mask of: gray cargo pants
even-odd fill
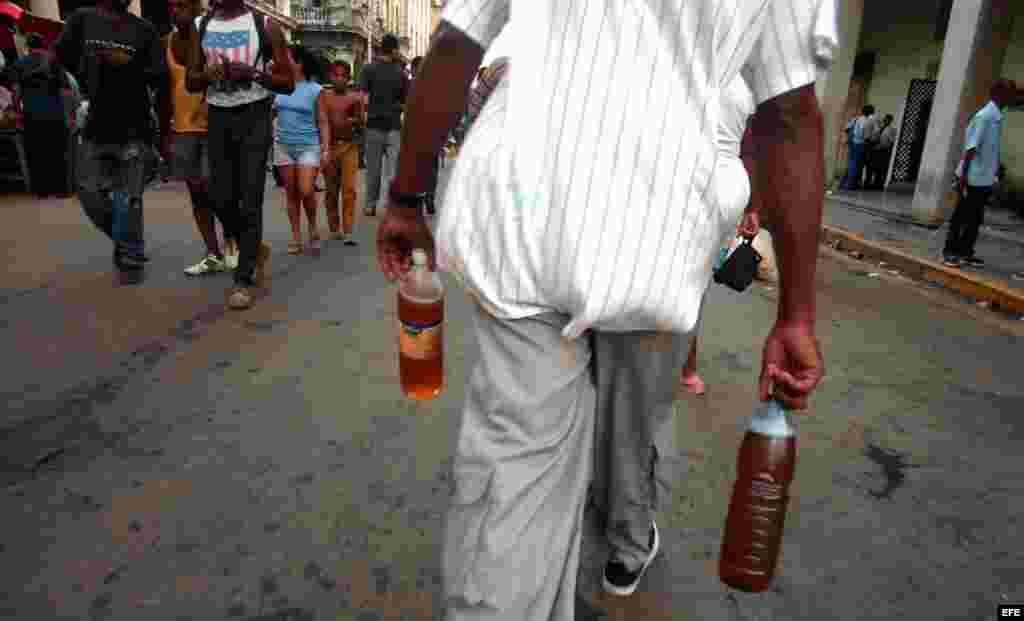
[[[364,210],[375,211],[380,201],[382,186],[386,197],[388,186],[395,174],[400,144],[400,130],[386,131],[368,128],[365,132],[366,150],[366,163],[367,167],[365,175],[366,182]]]
[[[475,331],[482,356],[470,378],[453,467],[455,487],[447,518],[443,557],[447,621],[568,621],[573,619],[584,507],[593,474],[595,502],[611,514],[609,538],[619,557],[644,557],[655,500],[654,463],[663,451],[652,448],[656,438],[671,420],[673,394],[689,345],[687,336],[644,332],[614,334],[597,332],[571,342],[560,335],[569,318],[555,312],[507,322],[475,309]]]

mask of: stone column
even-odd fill
[[[944,45],[935,98],[930,119],[912,207],[912,217],[919,223],[930,226],[939,226],[952,213],[958,194],[951,189],[951,176],[961,156],[965,129],[970,117],[988,98],[989,90],[1001,71],[1012,25],[1011,0],[955,0]]]
[[[31,0],[28,8],[31,13],[42,18],[57,21],[61,20],[59,5],[57,0]]]
[[[830,183],[836,174],[836,150],[846,122],[845,112],[855,60],[859,49],[859,42],[864,13],[865,0],[841,0],[837,2],[839,34],[839,48],[829,73],[821,77],[816,85],[816,91],[821,103],[824,120],[826,172],[826,181]]]

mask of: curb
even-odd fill
[[[939,284],[949,289],[969,297],[988,302],[993,310],[1020,314],[1024,314],[1024,292],[1012,289],[1003,281],[993,280],[946,266],[866,239],[858,234],[842,228],[830,225],[822,225],[821,243],[838,250],[860,252],[864,258],[881,261],[911,277]]]
[[[890,221],[911,225],[932,231],[948,228],[946,222],[939,225],[930,226],[919,223],[909,216],[903,215],[877,208],[866,201],[844,195],[839,192],[825,195],[825,200],[831,200],[842,204],[846,207],[859,211]],[[990,239],[1024,246],[1024,240],[1020,237],[993,228],[989,225],[983,225],[979,231],[979,235]]]

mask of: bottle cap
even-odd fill
[[[412,260],[414,265],[419,266],[426,266],[428,262],[426,253],[424,250],[417,248],[412,251]]]

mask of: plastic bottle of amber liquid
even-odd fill
[[[730,587],[749,592],[760,592],[767,589],[775,571],[782,539],[790,485],[794,476],[796,452],[796,434],[781,403],[773,400],[761,404],[753,417],[742,441],[738,458],[737,479],[733,489],[720,555],[719,570],[721,580]]]
[[[407,278],[401,283],[398,293],[399,337],[399,369],[402,388],[407,397],[416,400],[429,400],[440,394],[444,385],[443,350],[444,288],[438,273],[429,270],[426,252],[416,248],[412,254],[413,265]]]

